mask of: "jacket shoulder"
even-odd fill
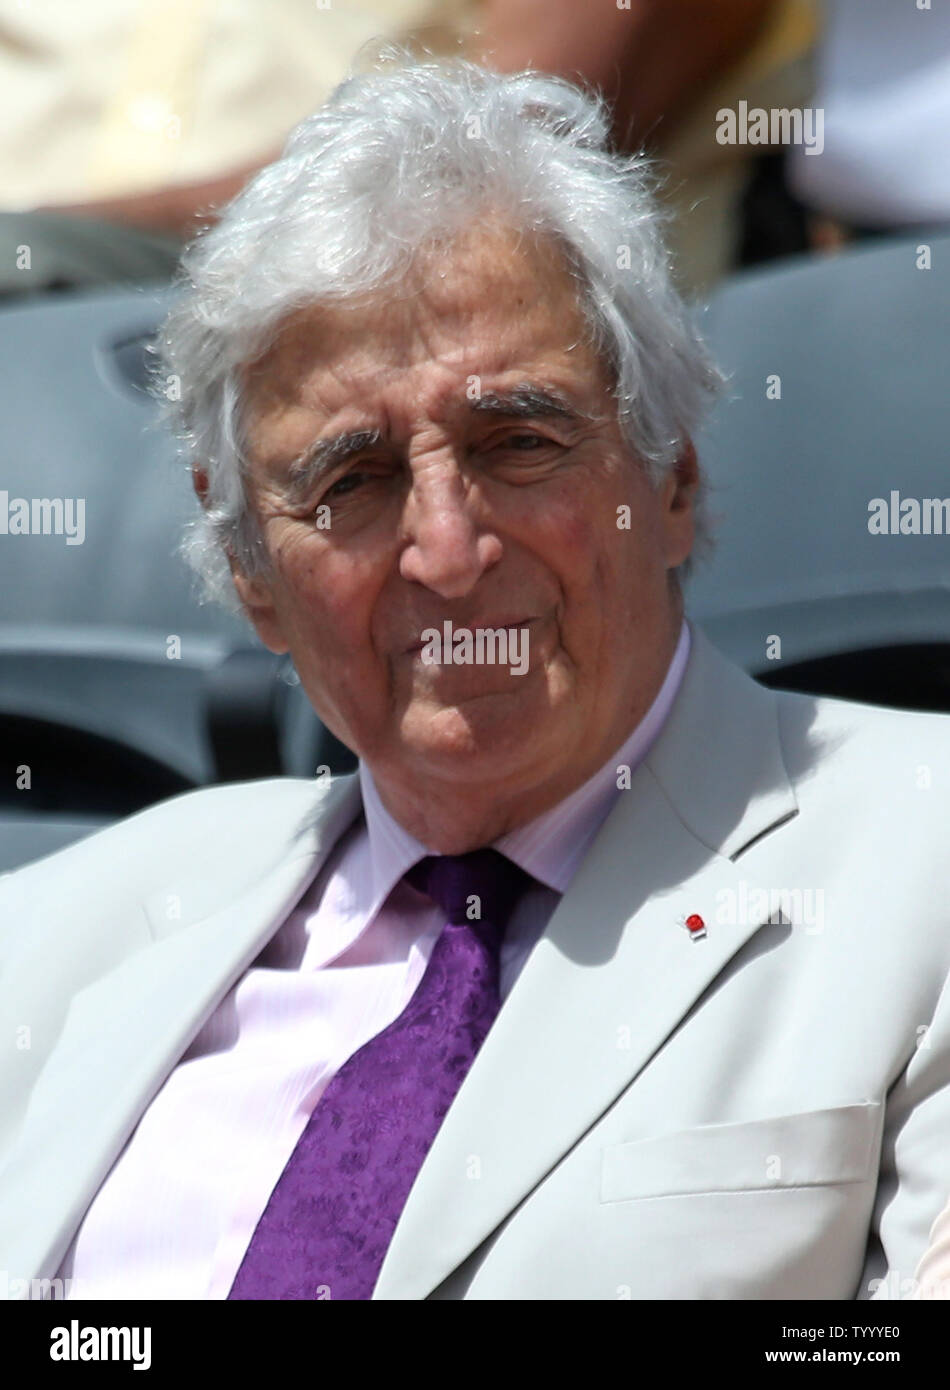
[[[915,746],[929,739],[945,746],[950,738],[950,714],[941,712],[912,710],[856,701],[774,689],[783,719],[800,719],[804,713],[811,718],[817,731],[827,735],[836,735],[858,740]]]
[[[782,744],[788,772],[796,784],[809,779],[855,792],[862,786],[873,785],[877,804],[884,798],[920,807],[922,790],[934,794],[926,800],[931,815],[935,807],[934,797],[950,805],[950,715],[937,712],[905,710],[853,701],[775,690]]]

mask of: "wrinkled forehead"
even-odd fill
[[[454,378],[464,384],[467,378],[561,361],[577,378],[603,384],[603,369],[590,347],[588,329],[579,298],[579,286],[555,240],[491,222],[438,241],[418,252],[408,275],[394,283],[335,304],[313,304],[291,311],[277,326],[266,351],[243,369],[242,382],[246,421],[260,425],[294,405],[334,407],[344,405],[347,387],[358,396],[389,370],[426,371],[429,386],[451,390]]]

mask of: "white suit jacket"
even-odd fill
[[[422,1166],[395,1231],[374,1299],[850,1299],[906,1293],[935,1218],[950,1194],[950,881],[950,719],[768,691],[727,661],[694,625],[694,651],[664,731],[611,810],[501,1010]],[[288,778],[206,789],[167,801],[0,881],[0,1121],[0,1265],[14,1282],[53,1277],[91,1201],[149,1103],[208,1016],[258,955],[361,806],[356,775],[323,783]],[[681,924],[694,913],[706,923],[705,936]]]

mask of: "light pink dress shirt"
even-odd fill
[[[928,1248],[917,1267],[909,1296],[920,1299],[950,1300],[950,1201],[936,1219],[930,1231]]]
[[[439,908],[422,906],[400,881],[409,868],[429,851],[386,812],[366,764],[359,765],[364,812],[341,838],[302,899],[257,958],[205,1023],[146,1111],[90,1206],[56,1277],[64,1279],[67,1299],[225,1299],[268,1200],[326,1086],[346,1059],[400,1015],[418,985],[443,922]],[[616,768],[641,762],[668,715],[687,664],[691,636],[685,620],[667,676],[651,708],[626,741],[588,781],[542,815],[493,843],[538,881],[520,902],[508,925],[501,957],[501,996],[508,993],[618,794]]]

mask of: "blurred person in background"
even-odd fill
[[[937,0],[824,0],[826,16],[816,62],[815,104],[824,111],[824,150],[819,157],[809,157],[801,147],[791,147],[786,157],[790,191],[809,210],[811,244],[827,250],[864,237],[945,227],[950,221],[950,4]]]
[[[673,221],[668,235],[683,289],[700,294],[735,263],[740,199],[750,164],[762,149],[724,148],[715,141],[715,111],[741,97],[783,105],[806,99],[810,81],[808,58],[814,35],[813,0],[635,0],[624,7],[604,0],[367,0],[322,6],[310,0],[233,0],[227,6],[202,0],[99,0],[88,6],[57,0],[23,7],[14,0],[0,0],[0,90],[4,91],[3,137],[0,143],[0,294],[99,283],[164,279],[171,275],[185,240],[240,189],[251,173],[277,156],[289,129],[330,93],[361,48],[372,40],[394,38],[436,55],[458,52],[506,72],[531,67],[591,83],[614,103],[616,144],[622,151],[646,145],[657,156]]]

